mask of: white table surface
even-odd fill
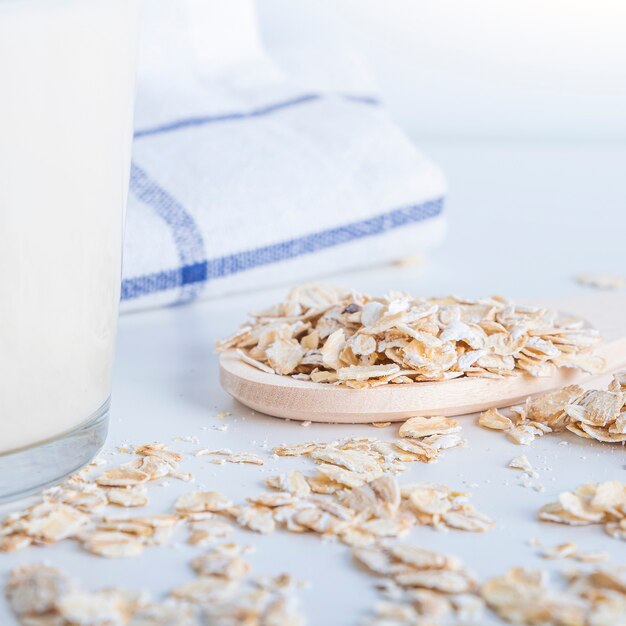
[[[394,288],[427,294],[453,293],[474,296],[498,292],[518,299],[588,293],[570,279],[577,271],[626,271],[624,244],[626,197],[626,149],[618,144],[429,143],[422,147],[443,166],[449,177],[449,234],[444,244],[421,266],[379,268],[332,277],[334,282],[378,293]],[[393,438],[398,426],[378,430],[368,426],[311,425],[307,427],[258,415],[235,403],[219,388],[217,357],[212,351],[213,341],[231,332],[247,312],[282,298],[283,288],[220,300],[126,316],[121,319],[113,395],[111,430],[107,449],[126,443],[162,441],[190,454],[183,463],[196,477],[194,486],[172,480],[169,487],[151,486],[150,512],[167,512],[178,495],[198,486],[218,490],[236,499],[261,491],[264,476],[296,467],[312,470],[312,463],[303,459],[271,459],[268,449],[277,443],[328,440],[351,435]],[[469,490],[477,507],[494,518],[497,526],[488,533],[438,532],[426,527],[414,529],[409,541],[460,556],[482,578],[501,573],[512,564],[561,569],[569,563],[541,560],[526,542],[536,536],[549,545],[571,539],[584,549],[609,551],[612,563],[626,562],[626,545],[608,537],[600,527],[574,528],[538,523],[535,518],[538,507],[584,482],[624,478],[625,448],[588,442],[572,436],[548,436],[528,447],[515,446],[501,434],[476,428],[473,417],[463,418],[464,435],[470,442],[466,449],[448,450],[435,465],[413,464],[399,481],[434,481]],[[301,594],[304,610],[311,626],[348,626],[357,623],[377,601],[373,578],[353,567],[346,546],[281,532],[267,537],[237,530],[236,540],[257,546],[251,560],[255,573],[275,574],[285,571],[311,583]],[[120,561],[94,558],[69,541],[46,549],[33,548],[0,558],[0,574],[4,577],[13,566],[47,559],[80,579],[90,589],[113,584],[151,590],[157,595],[193,577],[187,562],[202,549],[188,547],[182,530],[171,547],[149,548],[140,557]],[[192,457],[198,445],[174,442],[172,438],[191,435],[200,438],[201,446],[259,453],[268,457],[265,467],[209,464],[207,457]],[[544,493],[520,486],[521,474],[506,467],[511,458],[525,452],[539,473]],[[15,622],[0,600],[0,625],[8,626]],[[225,433],[209,428],[224,423],[230,425]],[[226,410],[233,414],[222,421],[215,415]],[[111,457],[112,464],[126,460],[120,455]]]

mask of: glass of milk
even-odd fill
[[[102,447],[107,431],[112,365],[120,288],[123,223],[129,175],[134,85],[140,0],[0,0],[0,501],[16,498],[59,480],[89,462]]]

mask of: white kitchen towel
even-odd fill
[[[308,90],[302,77],[287,77],[270,60],[258,40],[253,0],[150,0],[144,35],[136,111],[136,128],[127,215],[122,292],[122,311],[171,304],[281,283],[293,283],[345,269],[382,263],[421,252],[437,243],[443,234],[444,179],[439,169],[426,159],[389,119],[375,98],[350,87],[350,91]]]

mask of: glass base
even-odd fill
[[[90,462],[102,448],[107,436],[109,417],[109,398],[105,403],[84,422],[72,430],[29,447],[0,454],[0,503],[18,499],[36,492],[61,481]]]

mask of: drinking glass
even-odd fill
[[[58,481],[90,461],[101,448],[106,437],[120,287],[124,215],[129,176],[134,86],[140,0],[0,0],[0,501],[13,499]]]

